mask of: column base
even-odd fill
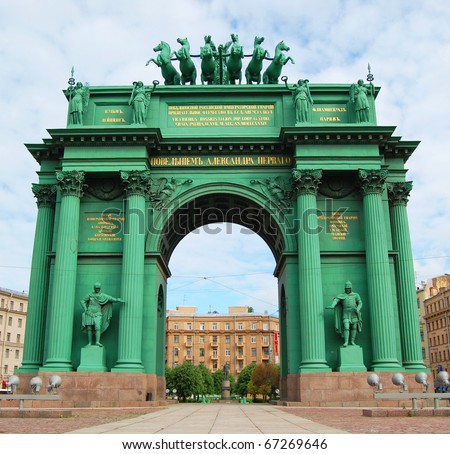
[[[17,373],[21,373],[25,374],[29,373],[31,374],[38,373],[42,366],[41,364],[35,364],[32,363],[28,364],[22,365],[17,369]]]
[[[346,347],[341,346],[339,349],[338,360],[339,358],[339,365],[337,369],[340,372],[364,372],[368,370],[364,365],[362,348],[357,345],[350,345]]]
[[[40,366],[39,372],[69,372],[74,371],[72,364],[65,363],[59,362],[48,362],[46,363],[41,368]]]
[[[399,361],[378,361],[372,363],[371,370],[375,372],[380,371],[378,372],[389,371],[402,371],[405,369],[397,362]]]
[[[140,373],[144,372],[144,368],[142,364],[143,363],[137,362],[136,363],[130,362],[118,362],[111,370],[111,372],[123,372],[136,373]]]
[[[302,362],[299,368],[299,372],[303,373],[307,373],[312,372],[310,373],[319,372],[331,372],[332,369],[330,368],[326,362]]]
[[[106,352],[104,347],[93,345],[90,346],[84,347],[81,350],[81,356],[80,365],[77,369],[77,371],[82,372],[107,372],[106,361]]]
[[[425,366],[423,362],[407,362],[409,363],[403,362],[403,366],[406,371],[413,372],[423,372],[430,371],[430,369]]]

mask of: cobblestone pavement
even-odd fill
[[[308,407],[296,408],[283,408],[283,411],[329,426],[344,430],[351,433],[358,434],[450,434],[450,417],[436,416],[386,417],[372,417],[362,416],[362,409],[350,408],[352,409],[340,408],[333,409],[323,408],[312,408]]]
[[[284,411],[322,424],[340,429],[356,434],[450,434],[450,417],[441,417],[437,416],[429,417],[416,416],[410,417],[370,417],[362,416],[362,408],[330,408],[292,407],[288,408],[276,407]],[[65,418],[0,418],[0,433],[9,434],[61,434],[75,430],[116,421],[137,416],[155,411],[160,411],[162,407],[156,408],[129,408],[105,410],[94,409],[87,411],[78,412],[74,411],[73,416]]]

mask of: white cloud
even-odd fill
[[[372,65],[375,81],[382,89],[377,99],[378,125],[397,125],[396,134],[407,140],[420,140],[421,144],[408,162],[408,178],[415,180],[409,208],[412,241],[418,278],[423,279],[448,271],[450,251],[447,235],[449,224],[449,204],[447,194],[450,153],[450,116],[446,82],[450,69],[450,37],[447,30],[450,19],[450,4],[443,2],[336,0],[311,2],[271,1],[223,1],[185,0],[171,3],[169,12],[166,4],[137,0],[127,2],[58,0],[17,0],[3,5],[0,20],[0,123],[1,127],[0,162],[0,285],[20,290],[28,287],[36,208],[30,188],[38,167],[22,143],[39,143],[47,134],[46,129],[65,126],[67,103],[61,91],[66,88],[71,67],[75,65],[75,76],[94,85],[129,85],[135,80],[150,81],[161,78],[159,69],[153,64],[146,67],[145,62],[156,54],[151,50],[161,39],[175,46],[177,36],[188,36],[194,53],[202,45],[204,35],[211,34],[216,43],[228,41],[230,33],[237,32],[247,52],[252,48],[254,35],[266,36],[265,45],[272,55],[276,44],[283,39],[291,48],[289,53],[296,63],[286,65],[284,73],[293,81],[306,76],[313,83],[349,83],[365,76],[368,61]],[[253,272],[261,262],[264,272],[272,259],[267,246],[261,254],[257,245],[230,235],[240,251],[251,257],[248,264],[237,256],[224,255],[209,267],[225,274]],[[227,252],[214,237],[204,242],[216,258]],[[252,282],[252,295],[259,295],[257,288],[259,284]]]

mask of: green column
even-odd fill
[[[117,372],[143,372],[142,355],[143,307],[144,281],[144,260],[146,225],[146,197],[150,189],[151,180],[149,171],[131,171],[129,172],[121,172],[121,178],[127,194],[127,201],[123,250],[122,281],[122,297],[125,302],[122,306],[120,315],[118,347],[118,360],[112,371]]]
[[[47,303],[49,279],[49,263],[48,254],[52,246],[53,230],[57,185],[49,185],[33,184],[32,189],[37,201],[38,210],[31,267],[26,330],[26,334],[24,338],[24,351],[22,363],[19,372],[24,373],[36,373],[42,365],[43,346],[45,333],[44,324]]]
[[[71,357],[75,294],[77,273],[78,239],[80,208],[80,200],[83,195],[85,175],[83,171],[57,171],[56,175],[61,191],[61,199],[56,246],[56,253],[54,266],[53,281],[48,308],[46,345],[47,353],[44,364],[41,370],[46,371],[68,371],[73,370]]]
[[[322,174],[322,170],[303,170],[293,169],[294,186],[297,193],[297,213],[300,223],[297,238],[298,242],[299,298],[301,338],[300,342],[302,358],[300,365],[300,372],[310,372],[331,371],[330,367],[326,363],[322,284],[319,234],[317,218],[317,192]]]
[[[394,302],[392,298],[392,289],[391,284],[385,218],[383,210],[382,194],[388,171],[383,170],[359,170],[359,176],[363,197],[364,228],[366,247],[366,260],[369,304],[371,317],[371,330],[373,357],[372,370],[386,370],[399,369],[399,365],[396,352],[396,334],[394,320]]]
[[[395,263],[401,332],[403,362],[403,366],[408,370],[412,369],[415,370],[426,368],[423,362],[418,316],[416,290],[409,226],[406,206],[412,186],[411,181],[389,184],[388,190],[393,240],[393,247],[398,253]]]

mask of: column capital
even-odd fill
[[[52,207],[56,204],[57,184],[36,184],[32,183],[32,190],[37,200],[36,201],[38,208],[45,207]]]
[[[304,170],[297,169],[293,169],[292,173],[293,181],[293,187],[294,191],[298,194],[308,194],[317,195],[319,184],[320,186],[322,175],[322,170],[318,169]]]
[[[389,201],[392,206],[401,205],[406,206],[408,201],[409,196],[413,186],[412,181],[408,182],[400,182],[392,183],[388,185],[388,191]]]
[[[85,171],[56,171],[56,177],[63,196],[76,196],[82,199],[84,192],[86,185],[84,184],[85,176]]]
[[[364,195],[371,194],[380,194],[382,193],[385,181],[388,175],[388,170],[366,170],[360,169],[358,173],[359,180],[360,186]]]
[[[144,171],[121,171],[120,174],[122,180],[122,184],[128,196],[133,194],[145,196],[146,194],[150,192],[152,181],[149,169]]]

